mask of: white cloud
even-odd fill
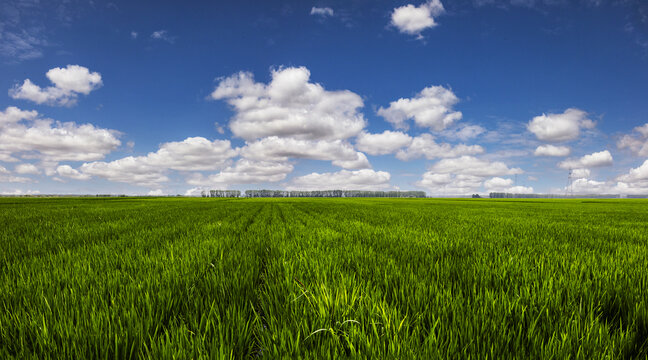
[[[267,161],[284,162],[291,158],[299,158],[319,160],[332,161],[337,165],[348,168],[366,168],[371,167],[365,155],[358,152],[347,142],[340,140],[319,140],[315,141],[311,140],[303,140],[291,138],[281,138],[276,136],[272,136],[248,143],[242,150],[241,153],[243,157],[249,159]]]
[[[311,12],[310,10],[310,15],[315,15],[323,17],[332,16],[334,16],[334,11],[332,8],[328,7],[312,7]]]
[[[461,125],[453,129],[448,129],[444,130],[440,133],[443,137],[454,140],[468,141],[469,140],[477,137],[482,134],[486,132],[486,129],[478,125]]]
[[[379,171],[368,169],[354,171],[342,170],[338,172],[322,173],[314,173],[294,178],[286,188],[290,190],[379,190],[389,187],[390,176],[389,172]]]
[[[222,168],[228,164],[230,159],[237,155],[238,151],[231,148],[230,141],[226,140],[218,140],[210,141],[201,137],[192,137],[179,142],[170,142],[162,144],[157,152],[152,152],[144,156],[135,157],[131,156],[109,162],[102,162],[84,163],[81,167],[82,173],[107,179],[111,181],[125,182],[145,186],[151,186],[168,181],[168,177],[164,174],[167,170],[190,171],[216,170]]]
[[[149,191],[147,195],[150,196],[164,196],[166,195],[164,191],[161,189],[155,189],[157,190],[153,190]]]
[[[186,180],[189,185],[204,186],[216,186],[227,187],[228,185],[277,182],[285,179],[288,173],[292,172],[294,166],[288,163],[261,161],[256,161],[245,159],[240,159],[234,166],[230,166],[218,173],[206,177],[199,173],[195,174]]]
[[[541,145],[536,148],[534,155],[537,156],[543,156],[562,157],[567,156],[571,153],[571,149],[566,146],[545,145]]]
[[[19,164],[14,167],[14,172],[18,173],[19,174],[27,174],[36,175],[40,174],[40,171],[35,165],[27,163],[22,163],[24,164]]]
[[[464,195],[478,192],[486,177],[496,177],[504,175],[522,174],[522,170],[518,168],[510,168],[502,162],[479,159],[471,156],[462,156],[458,158],[442,159],[429,168],[429,169],[415,185],[428,189],[428,193],[442,195]],[[508,185],[513,184],[504,179],[490,179],[489,185]]]
[[[13,88],[9,90],[9,95],[14,99],[22,99],[32,101],[38,104],[44,104],[60,106],[70,106],[77,103],[78,94],[88,95],[92,91],[102,86],[102,80],[101,75],[97,72],[90,72],[88,68],[77,65],[67,65],[67,68],[54,68],[49,70],[46,74],[47,78],[55,85],[43,89],[39,86],[32,83],[30,79],[26,79],[21,86],[16,84]]]
[[[470,175],[458,175],[446,173],[425,172],[422,177],[421,180],[416,183],[417,186],[424,188],[432,195],[464,195],[478,192],[484,178]]]
[[[291,68],[272,70],[272,80],[268,85],[255,82],[251,73],[242,72],[221,80],[211,95],[212,99],[224,99],[234,108],[236,113],[230,122],[230,129],[234,135],[248,140],[270,136],[287,137],[308,140],[340,140],[355,136],[360,133],[366,124],[364,117],[357,109],[364,105],[360,96],[348,90],[336,91],[327,91],[319,84],[309,82],[311,72],[305,67]]]
[[[462,156],[458,158],[442,159],[429,168],[432,173],[450,173],[483,177],[503,175],[511,175],[524,173],[520,168],[509,168],[505,163],[497,161],[490,161],[481,159],[471,156]]]
[[[138,32],[132,31],[131,31],[130,35],[132,39],[136,39],[138,36]]]
[[[28,178],[24,177],[19,177],[11,175],[11,173],[7,169],[2,166],[0,166],[0,183],[23,183],[32,182],[32,180]]]
[[[533,187],[517,186],[513,186],[513,179],[506,179],[499,177],[494,177],[484,182],[484,186],[488,192],[502,192],[516,194],[529,194],[534,192]]]
[[[480,145],[470,145],[460,144],[453,146],[447,143],[436,143],[434,137],[429,134],[423,134],[414,138],[413,137],[411,144],[405,149],[398,151],[396,155],[398,159],[407,161],[415,158],[424,157],[428,159],[445,158],[454,158],[466,155],[482,154],[484,150]]]
[[[641,181],[648,181],[648,159],[642,165],[636,168],[630,169],[628,173],[620,176],[616,179],[623,182],[630,183]]]
[[[29,190],[25,191],[18,189],[17,189],[13,191],[4,191],[0,192],[0,195],[11,195],[15,196],[26,195],[35,195],[40,194],[40,191],[36,190]]]
[[[573,181],[571,188],[567,189],[574,193],[579,194],[601,194],[610,192],[609,186],[604,182],[589,179],[585,178],[580,178]]]
[[[562,142],[576,139],[579,135],[581,129],[591,129],[596,125],[593,121],[587,118],[587,114],[585,111],[573,108],[569,108],[563,114],[544,114],[533,118],[527,126],[527,129],[534,134],[539,140],[549,142]]]
[[[9,106],[4,111],[0,111],[0,127],[17,123],[21,121],[28,121],[33,120],[38,117],[38,112],[33,110],[31,111],[25,111],[13,106]]]
[[[581,168],[579,169],[573,169],[572,172],[572,178],[575,179],[586,179],[590,177],[591,173],[591,172],[589,169],[585,168]]]
[[[431,86],[425,88],[413,98],[401,98],[397,101],[391,102],[388,108],[380,108],[377,113],[398,128],[408,128],[406,120],[413,119],[418,126],[427,127],[436,131],[441,131],[462,118],[462,112],[454,111],[452,107],[459,101],[452,91],[441,86]]]
[[[10,106],[4,112],[0,112],[0,152],[7,154],[20,154],[25,158],[39,158],[50,161],[60,161],[64,160],[77,161],[89,161],[101,159],[108,153],[117,148],[121,143],[118,139],[119,133],[113,130],[97,128],[90,124],[84,124],[78,125],[72,122],[56,122],[50,119],[38,119],[36,111],[24,111]]]
[[[418,6],[410,4],[403,6],[394,9],[391,15],[391,24],[397,28],[400,32],[421,37],[420,33],[425,29],[434,27],[438,25],[434,18],[444,12],[444,8],[440,0],[428,0],[428,1]]]
[[[634,128],[633,133],[628,135],[624,135],[617,143],[617,147],[620,149],[627,148],[636,155],[641,156],[648,156],[648,123],[641,126]]]
[[[56,168],[56,172],[59,176],[76,180],[88,180],[92,177],[90,175],[82,173],[68,165],[61,165]]]
[[[143,186],[157,186],[161,183],[170,180],[163,174],[163,170],[152,166],[143,161],[143,157],[134,157],[130,156],[110,162],[100,162],[84,163],[80,168],[81,172],[86,175],[97,176],[111,181],[128,183]]]
[[[364,131],[357,136],[356,141],[356,147],[361,151],[363,151],[371,155],[383,155],[393,153],[403,147],[410,145],[412,142],[412,137],[402,132],[388,130],[378,134],[371,134]]]
[[[609,166],[613,164],[613,160],[612,156],[608,150],[604,150],[604,151],[593,153],[582,157],[578,159],[568,159],[559,163],[558,166],[563,169],[593,168],[596,167]]]
[[[157,30],[159,31],[154,31],[151,35],[152,39],[164,41],[169,43],[172,44],[175,42],[176,37],[170,36],[167,30]]]

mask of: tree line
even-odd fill
[[[243,194],[237,190],[210,190],[201,192],[202,197],[238,197],[261,198],[277,198],[300,197],[325,197],[329,198],[336,197],[366,197],[389,198],[422,198],[426,197],[425,191],[373,191],[351,190],[327,190],[305,191],[268,190],[246,190]]]

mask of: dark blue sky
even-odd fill
[[[564,192],[569,169],[574,170],[574,192],[648,193],[648,130],[640,127],[648,122],[648,4],[637,1],[523,1],[268,1],[42,2],[34,0],[4,2],[0,9],[1,87],[7,91],[0,101],[4,119],[0,124],[0,193],[86,193],[180,193],[203,188],[325,188],[420,189],[443,195],[496,191],[539,192]],[[299,90],[288,98],[271,89],[286,89],[289,83]],[[217,87],[232,89],[227,95],[211,96]],[[100,74],[100,83],[85,83],[94,72]],[[25,85],[26,78],[39,88],[30,92]],[[10,106],[23,114],[10,120]],[[246,99],[255,101],[251,108],[238,104]],[[253,81],[241,84],[240,71]],[[334,91],[346,91],[338,101]],[[38,111],[31,119],[24,111]],[[38,121],[54,119],[46,126]]]

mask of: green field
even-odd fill
[[[192,199],[182,198],[30,199],[0,198],[0,358],[109,358],[309,358],[486,359],[519,358],[552,359],[646,358],[648,354],[648,202],[637,200],[550,200],[420,199]]]

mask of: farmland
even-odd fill
[[[0,198],[0,358],[343,358],[540,358],[544,359],[645,358],[648,352],[648,202],[640,200],[339,199],[212,199],[160,198],[41,199]]]

